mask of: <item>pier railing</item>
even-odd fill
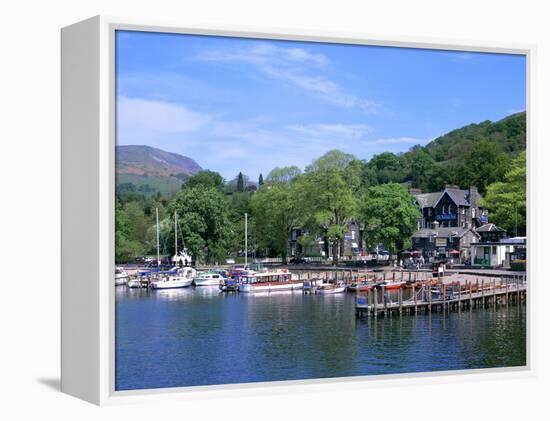
[[[522,276],[516,276],[476,280],[475,283],[469,280],[462,282],[447,283],[439,280],[434,280],[402,285],[398,290],[386,291],[383,285],[370,287],[363,292],[357,292],[356,303],[356,314],[360,317],[366,315],[372,316],[385,315],[390,315],[394,313],[405,314],[411,314],[420,311],[430,312],[435,311],[448,311],[453,310],[460,311],[471,308],[480,308],[495,307],[499,305],[521,304],[526,301],[527,288],[526,277]]]

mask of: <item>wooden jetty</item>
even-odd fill
[[[371,317],[411,314],[422,312],[428,313],[439,311],[459,311],[476,308],[495,308],[501,305],[519,305],[526,302],[527,288],[525,276],[513,276],[511,277],[503,277],[498,280],[494,279],[472,282],[447,284],[436,280],[432,281],[420,282],[402,286],[396,293],[393,299],[389,299],[383,286],[369,290],[365,293],[357,293],[355,309],[357,317],[373,316]],[[409,295],[408,299],[403,299],[405,292]]]

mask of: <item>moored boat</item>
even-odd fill
[[[255,272],[242,275],[239,279],[239,292],[249,293],[258,292],[285,291],[300,290],[303,288],[303,282],[300,280],[293,280],[292,275],[287,269],[280,269],[278,270],[268,270],[261,272]]]
[[[376,286],[380,287],[384,287],[385,290],[395,290],[399,289],[404,286],[407,283],[403,281],[384,281],[382,282],[377,284]]]
[[[318,288],[317,287],[316,294],[319,294],[324,295],[342,293],[346,291],[346,287],[345,285],[337,284],[323,284],[323,285]]]
[[[182,288],[189,287],[192,283],[194,277],[196,273],[195,269],[187,267],[188,268],[179,269],[173,273],[163,274],[159,275],[158,279],[151,282],[151,289],[159,289]]]
[[[125,285],[128,280],[128,274],[124,269],[120,267],[116,267],[115,270],[115,286],[120,286]]]
[[[198,287],[201,286],[219,286],[224,280],[224,276],[217,272],[206,272],[200,274],[193,279],[194,285]]]

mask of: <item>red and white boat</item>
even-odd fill
[[[406,282],[404,281],[385,281],[378,284],[376,285],[379,287],[384,287],[385,290],[397,290],[404,286]]]
[[[239,292],[249,293],[260,292],[289,291],[303,289],[303,282],[299,280],[292,280],[292,274],[286,269],[279,269],[277,270],[270,270],[259,272],[250,272],[242,274],[239,278]]]

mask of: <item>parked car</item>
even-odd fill
[[[294,258],[290,259],[289,263],[292,264],[298,265],[299,264],[305,264],[307,262],[305,258],[301,257],[292,257]]]

